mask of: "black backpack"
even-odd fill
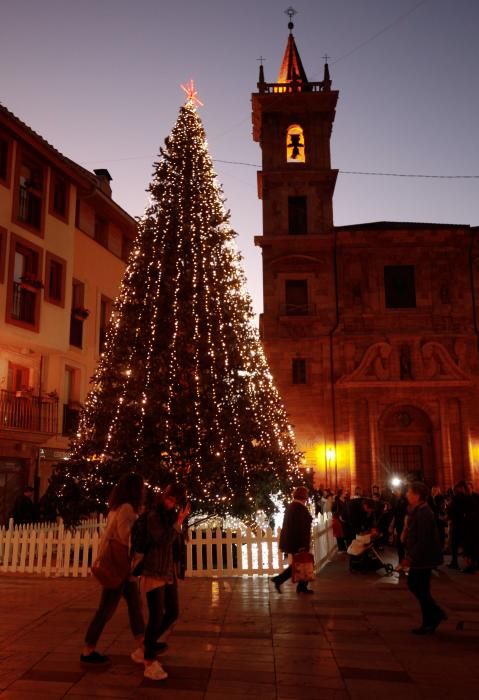
[[[132,527],[130,540],[132,553],[146,554],[149,542],[148,531],[148,512],[144,512],[136,520]]]

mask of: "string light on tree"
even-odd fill
[[[66,522],[75,522],[79,517],[104,506],[111,487],[126,470],[138,471],[155,490],[174,480],[186,484],[195,512],[249,519],[260,509],[271,515],[275,508],[271,494],[288,494],[298,478],[298,460],[293,433],[271,375],[253,321],[252,308],[223,197],[222,188],[217,182],[197,106],[201,104],[192,80],[182,87],[188,97],[158,157],[149,189],[149,199],[114,306],[106,341],[71,449],[71,459],[56,469],[49,491]]]

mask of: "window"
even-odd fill
[[[0,226],[0,283],[4,283],[5,261],[6,249],[7,237],[8,233],[6,229]]]
[[[422,445],[390,445],[390,460],[392,473],[403,474],[408,474],[416,472],[421,473],[423,468],[423,462]]]
[[[285,314],[292,316],[301,316],[308,315],[309,311],[308,300],[308,280],[285,280]]]
[[[65,366],[64,385],[63,423],[62,430],[62,434],[69,437],[77,431],[80,413],[81,409],[81,405],[78,400],[79,392],[80,373],[78,369]]]
[[[45,278],[45,292],[44,297],[46,301],[64,307],[65,289],[66,261],[49,252],[46,253]]]
[[[12,392],[16,392],[30,389],[30,369],[27,367],[8,362],[8,391]]]
[[[110,321],[112,311],[112,307],[113,303],[112,300],[102,295],[100,303],[100,313],[99,336],[99,351],[101,354],[104,350],[106,335]]]
[[[288,233],[291,235],[302,235],[307,233],[307,200],[306,196],[290,196],[288,199]]]
[[[133,241],[129,238],[123,234],[122,239],[122,253],[121,257],[123,261],[127,262],[132,247]]]
[[[415,275],[415,268],[411,265],[406,265],[402,266],[384,266],[385,304],[387,308],[416,308]]]
[[[30,243],[12,234],[11,239],[9,263],[7,297],[7,322],[32,330],[38,331],[40,309],[40,295],[43,284],[40,276],[42,257],[42,250]]]
[[[76,312],[80,309],[84,309],[84,284],[76,280],[73,280],[72,285],[72,305],[70,323],[70,344],[81,349],[83,346],[83,323],[85,319],[80,317]]]
[[[292,361],[292,384],[307,384],[306,371],[306,360],[303,358],[294,358]]]
[[[287,130],[286,141],[286,158],[288,163],[305,163],[305,147],[303,130],[300,126],[295,124],[290,126]]]
[[[50,213],[51,213],[67,222],[68,219],[69,189],[68,182],[56,173],[52,173],[51,179],[50,198]]]
[[[107,248],[108,240],[108,224],[106,220],[96,216],[95,218],[94,239],[103,246]]]
[[[18,173],[18,190],[16,204],[16,216],[17,220],[27,227],[32,229],[36,232],[40,232],[42,228],[43,214],[44,179],[42,166],[26,156],[22,155],[20,161]]]
[[[7,137],[2,134],[0,137],[0,183],[4,184],[9,186],[10,178],[10,149],[11,151],[10,141]]]

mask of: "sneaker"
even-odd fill
[[[131,653],[130,657],[135,663],[142,664],[144,663],[144,651],[143,647],[139,647]]]
[[[141,646],[135,650],[131,653],[130,657],[134,662],[139,664],[143,664],[145,660],[144,657],[144,648]],[[155,651],[157,656],[166,653],[169,645],[165,642],[157,642],[155,646]]]
[[[144,677],[153,680],[157,680],[157,681],[166,679],[168,676],[167,672],[163,669],[162,665],[157,661],[155,661],[151,664],[145,666]]]
[[[98,651],[94,651],[87,655],[81,654],[80,657],[80,661],[82,664],[94,666],[98,667],[99,666],[104,666],[110,664],[110,658],[97,652]]]

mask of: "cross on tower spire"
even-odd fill
[[[291,34],[294,27],[294,22],[293,24],[292,19],[297,13],[297,11],[291,6],[284,11],[288,16],[289,17],[288,28]]]

